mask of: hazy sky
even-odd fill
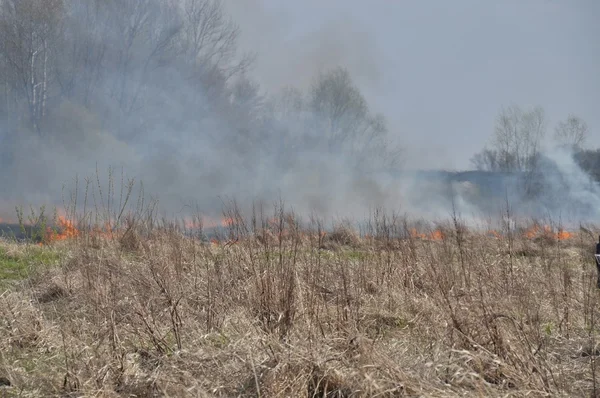
[[[252,74],[266,90],[274,91],[285,85],[305,87],[319,70],[339,65],[347,67],[374,110],[386,115],[393,135],[399,138],[407,150],[407,162],[416,167],[459,169],[470,168],[469,158],[487,143],[493,130],[494,120],[501,106],[513,103],[524,106],[541,105],[547,112],[550,134],[557,121],[573,113],[585,119],[591,129],[588,146],[600,148],[600,0],[369,0],[311,0],[295,1],[273,0],[226,0],[227,8],[242,30],[242,49],[256,51],[257,58]]]

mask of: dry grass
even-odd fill
[[[113,239],[105,237],[58,242],[43,249],[60,254],[59,266],[32,268],[27,277],[3,289],[0,298],[0,376],[10,380],[11,387],[0,387],[0,396],[38,396],[155,397],[170,396],[218,397],[387,397],[416,396],[439,397],[595,396],[597,299],[595,267],[590,253],[595,242],[580,234],[568,241],[526,240],[514,236],[495,238],[467,231],[457,223],[444,228],[443,239],[422,239],[413,235],[406,220],[376,218],[366,239],[345,224],[324,235],[319,222],[302,229],[281,213],[279,223],[245,221],[235,214],[227,239],[219,244],[201,242],[184,236],[175,228],[156,228],[150,233],[133,230]],[[18,253],[26,247],[2,242],[4,252]]]

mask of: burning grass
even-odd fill
[[[531,239],[543,238],[559,240],[568,240],[573,238],[573,233],[566,231],[562,228],[553,228],[547,224],[542,226],[535,222],[533,225],[525,230],[524,235],[526,238]]]
[[[280,212],[272,219],[244,218],[232,210],[218,224],[227,229],[222,235],[200,240],[171,225],[149,226],[133,220],[118,227],[82,228],[64,218],[45,246],[0,242],[0,278],[21,281],[3,287],[0,296],[0,375],[12,383],[1,392],[22,396],[219,396],[262,397],[445,396],[594,396],[596,387],[597,296],[592,251],[595,242],[581,232],[560,236],[560,231],[535,230],[536,234],[468,230],[456,221],[427,228],[403,219],[376,215],[361,233],[345,222],[326,231],[315,219],[303,226],[291,215]],[[551,239],[537,239],[552,232]],[[11,277],[16,266],[18,277]]]

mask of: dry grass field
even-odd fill
[[[175,226],[130,222],[114,233],[79,230],[67,222],[57,236],[43,244],[21,243],[7,239],[0,242],[0,382],[1,397],[83,396],[88,397],[538,397],[548,396],[591,397],[600,389],[597,367],[598,295],[593,253],[596,236],[584,229],[568,233],[551,227],[508,228],[503,231],[477,231],[463,227],[458,219],[428,229],[405,219],[375,214],[361,233],[342,223],[325,232],[320,222],[312,220],[301,227],[292,216],[279,211],[274,217],[242,217],[235,210],[228,213],[228,232],[218,240],[196,239]]]

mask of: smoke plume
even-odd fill
[[[600,217],[595,204],[600,197],[597,185],[574,163],[571,154],[555,151],[546,153],[539,172],[527,175],[507,175],[496,173],[417,172],[401,161],[409,150],[397,151],[401,140],[383,116],[367,102],[363,92],[382,85],[377,64],[378,50],[368,35],[346,32],[350,20],[343,19],[297,41],[299,61],[291,67],[285,62],[272,72],[276,81],[266,89],[252,79],[250,58],[239,49],[238,42],[243,35],[218,0],[188,0],[181,2],[128,1],[52,2],[52,12],[37,14],[43,1],[3,2],[1,32],[8,39],[1,49],[5,99],[0,106],[3,123],[0,132],[0,218],[14,219],[14,205],[62,206],[76,195],[81,206],[87,186],[95,192],[88,206],[101,206],[100,190],[120,196],[121,175],[143,182],[144,194],[158,198],[166,216],[189,217],[192,207],[209,216],[218,218],[223,202],[231,198],[247,208],[254,202],[273,203],[280,199],[302,216],[314,212],[325,218],[365,219],[374,208],[383,208],[429,219],[444,218],[455,212],[473,220],[497,213],[508,203],[523,217],[558,216],[571,220]],[[34,17],[47,38],[36,43],[19,42],[20,33]],[[113,183],[106,174],[109,168],[114,168]],[[260,46],[257,57],[270,49]],[[530,185],[537,191],[525,194]],[[14,65],[30,65],[29,70]]]

